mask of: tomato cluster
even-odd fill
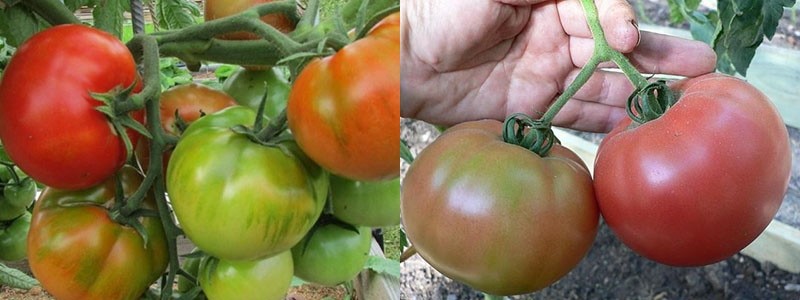
[[[196,84],[180,85],[148,97],[130,49],[115,37],[86,25],[62,25],[43,30],[21,45],[4,72],[0,88],[0,138],[17,167],[0,166],[3,191],[0,195],[0,260],[16,260],[27,256],[32,271],[47,292],[60,299],[137,299],[167,271],[177,234],[183,234],[197,246],[197,253],[183,265],[188,276],[179,277],[179,292],[197,291],[197,285],[211,299],[278,299],[286,293],[293,276],[321,285],[336,285],[352,280],[364,267],[372,244],[371,227],[399,225],[399,172],[397,164],[399,104],[399,13],[393,14],[366,34],[329,57],[314,60],[292,81],[281,66],[239,70],[224,83],[223,91]],[[206,17],[210,19],[226,16],[266,1],[239,1],[236,7],[210,1],[206,3]],[[326,154],[318,150],[327,146],[307,142],[313,131],[336,132],[339,141],[348,145]],[[296,20],[274,13],[262,19],[283,33],[293,31]],[[324,72],[353,66],[345,83],[333,80]],[[366,138],[355,119],[369,119],[374,128]],[[334,101],[327,109],[308,109],[318,101]],[[45,186],[35,204],[36,180]],[[144,123],[149,125],[149,138],[139,138]],[[228,39],[256,38],[235,34],[216,37]],[[344,107],[353,109],[356,114],[334,115]],[[129,114],[116,109],[136,105]],[[342,164],[334,160],[358,156]],[[323,115],[326,121],[309,120]]]
[[[700,266],[726,259],[745,247],[761,233],[777,212],[787,188],[790,173],[791,155],[787,131],[777,111],[766,96],[745,81],[719,74],[708,74],[671,83],[669,93],[676,99],[659,118],[641,123],[626,119],[607,135],[599,146],[593,179],[584,165],[574,153],[557,144],[545,155],[539,156],[522,147],[504,142],[500,123],[496,121],[479,121],[464,123],[448,129],[416,158],[407,173],[402,188],[402,217],[408,237],[420,255],[443,274],[490,294],[509,295],[536,291],[554,282],[574,268],[592,245],[600,216],[624,244],[639,254],[660,263],[676,266]]]

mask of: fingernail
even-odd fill
[[[634,19],[629,22],[635,27],[637,34],[637,41],[636,46],[638,46],[640,44],[641,40],[641,34],[640,30],[638,26],[638,21],[635,19]]]

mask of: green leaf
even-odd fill
[[[0,10],[0,35],[6,37],[6,42],[12,46],[17,47],[31,36],[49,27],[49,24],[40,17],[23,5],[16,5]]]
[[[717,36],[721,31],[718,12],[712,11],[707,14],[703,14],[699,12],[693,12],[693,19],[690,20],[690,30],[692,35],[695,40],[702,41],[712,46]]]
[[[699,0],[669,0],[668,2],[669,6],[670,22],[674,24],[679,24],[685,21],[687,16],[691,16],[691,13],[697,10],[701,1]]]
[[[383,10],[395,5],[399,5],[399,0],[350,0],[341,8],[340,15],[345,25],[348,29],[353,28],[367,20],[374,15]]]
[[[370,269],[380,274],[383,274],[398,278],[400,277],[400,265],[399,261],[387,259],[387,258],[370,255],[366,263],[365,264],[365,268]]]
[[[776,0],[772,1],[758,0],[753,1],[747,0],[718,1],[719,18],[721,29],[713,45],[718,58],[717,67],[720,71],[731,74],[735,71],[745,76],[757,48],[761,43],[766,35],[769,39],[774,33],[779,19],[783,12],[783,6],[792,6],[795,0]]]
[[[214,73],[215,73],[215,77],[219,79],[221,82],[230,77],[237,71],[242,67],[235,65],[224,64],[217,67],[217,68]]]
[[[764,26],[763,30],[764,34],[768,39],[772,38],[775,32],[779,22],[782,16],[784,11],[784,7],[789,8],[793,7],[795,3],[795,0],[766,0],[762,9],[762,14],[764,17]]]
[[[93,10],[94,26],[109,33],[110,33],[118,38],[122,38],[123,22],[125,21],[123,13],[126,11],[130,10],[129,1],[121,0],[98,0]]]
[[[164,30],[180,29],[192,25],[196,23],[195,18],[200,16],[200,9],[193,1],[187,0],[155,0],[153,20],[157,28]]]
[[[15,288],[26,289],[26,290],[38,285],[40,283],[35,279],[20,271],[16,269],[11,268],[1,263],[0,264],[0,285],[6,285]]]

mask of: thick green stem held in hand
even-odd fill
[[[504,140],[509,143],[516,144],[531,150],[541,156],[546,156],[554,141],[557,142],[550,129],[553,120],[557,114],[588,80],[602,62],[612,61],[622,70],[634,86],[637,92],[629,99],[629,103],[643,103],[638,107],[653,107],[653,101],[660,103],[665,102],[661,100],[649,100],[650,95],[663,95],[663,97],[671,97],[665,85],[661,85],[656,93],[647,81],[623,54],[613,49],[609,44],[606,39],[600,23],[598,12],[593,0],[581,0],[594,42],[594,52],[572,83],[559,96],[540,119],[536,120],[522,114],[514,114],[506,118],[504,126]],[[642,115],[642,110],[633,113],[629,111],[629,115]],[[652,117],[652,113],[648,112],[648,117]],[[635,98],[641,96],[641,99]]]

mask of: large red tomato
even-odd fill
[[[137,77],[134,60],[126,46],[113,36],[97,29],[81,25],[61,25],[40,32],[21,45],[11,60],[0,83],[0,137],[10,157],[25,172],[37,181],[49,186],[64,189],[81,189],[95,185],[112,176],[125,162],[127,155],[123,141],[104,115],[95,109],[101,102],[92,98],[90,93],[104,93],[112,90],[131,86]],[[133,130],[126,130],[134,143],[139,136]],[[144,116],[137,112],[137,120]]]
[[[622,241],[639,254],[661,263],[678,266],[698,266],[720,261],[736,253],[753,241],[765,228],[777,212],[786,191],[790,172],[791,155],[787,131],[778,113],[766,96],[744,81],[717,73],[676,82],[672,87],[680,99],[658,119],[639,125],[624,120],[604,139],[597,154],[594,184],[599,205],[604,219]]]
[[[418,156],[409,169],[402,186],[401,213],[407,235],[420,255],[444,275],[496,296],[534,292],[554,282],[569,272],[584,256],[593,242],[598,226],[598,211],[593,192],[590,174],[576,154],[559,145],[555,145],[547,156],[541,158],[524,148],[503,142],[502,123],[492,120],[486,120],[460,124],[447,130]]]
[[[332,56],[314,60],[305,67],[295,81],[290,93],[287,113],[289,125],[299,145],[314,161],[335,174],[355,180],[378,180],[399,177],[399,150],[400,60],[399,47],[400,21],[399,14],[392,14],[376,25],[367,36],[345,47]]]

